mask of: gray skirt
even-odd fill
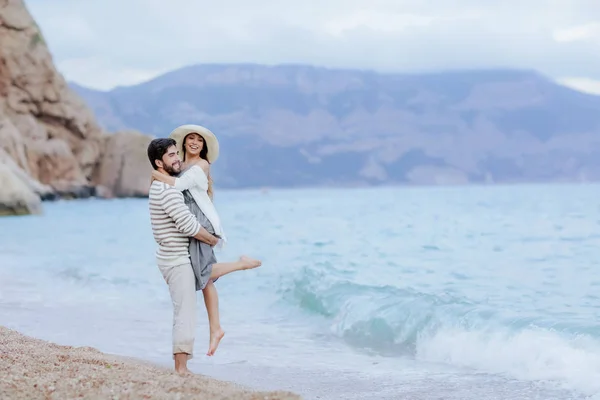
[[[213,266],[217,261],[214,252],[213,247],[205,243],[194,238],[190,238],[189,250],[191,263],[195,276],[196,290],[203,290],[209,282]],[[201,225],[210,233],[214,235],[215,231],[211,223],[201,210],[187,189],[183,193],[185,203]],[[219,278],[212,280],[215,282]]]

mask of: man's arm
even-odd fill
[[[200,224],[184,203],[182,194],[176,190],[166,190],[162,199],[162,206],[165,211],[175,222],[177,229],[184,234],[188,236],[193,237],[212,246],[216,245],[218,242],[218,238],[210,233],[204,228]]]
[[[193,237],[198,240],[213,246],[217,245],[219,240],[217,237],[209,233],[204,227],[200,226],[200,228],[199,232],[195,235]]]

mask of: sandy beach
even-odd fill
[[[100,398],[123,399],[213,399],[245,399],[294,400],[302,398],[289,392],[260,392],[249,390],[234,384],[198,375],[183,378],[170,370],[142,361],[105,354],[93,348],[64,346],[25,336],[16,331],[0,326],[0,399],[71,399],[76,398],[93,399]]]

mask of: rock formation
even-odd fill
[[[134,184],[137,178],[130,160],[120,164],[127,167],[126,176],[120,176],[120,168],[103,159],[106,144],[118,140],[121,147],[128,147],[128,155],[139,162],[147,149],[138,135],[121,134],[113,138],[101,129],[91,111],[80,97],[69,88],[63,76],[55,69],[52,58],[39,28],[24,5],[23,0],[3,0],[0,5],[0,214],[40,212],[39,200],[57,197],[85,197],[95,195],[97,185],[107,186],[103,180],[106,174],[97,172],[97,168],[111,169],[108,196],[121,196],[120,187],[127,193],[143,194],[143,186]],[[143,173],[146,185],[148,181],[148,173]],[[133,181],[134,190],[129,190],[129,184]]]
[[[104,197],[140,197],[147,196],[149,187],[152,168],[148,162],[146,150],[151,137],[135,131],[122,131],[105,137],[102,149],[103,156],[93,177],[94,182],[98,182],[97,195]]]
[[[0,147],[0,216],[7,215],[14,215],[37,214],[41,213],[41,199],[40,194],[47,191],[41,185],[27,175],[23,170],[19,168],[8,154]]]

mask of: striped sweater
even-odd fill
[[[173,187],[155,180],[150,187],[149,196],[149,205],[152,229],[155,240],[158,245],[156,255],[159,265],[177,265],[189,262],[189,238],[196,235],[200,231],[201,226],[184,202],[183,194]]]

